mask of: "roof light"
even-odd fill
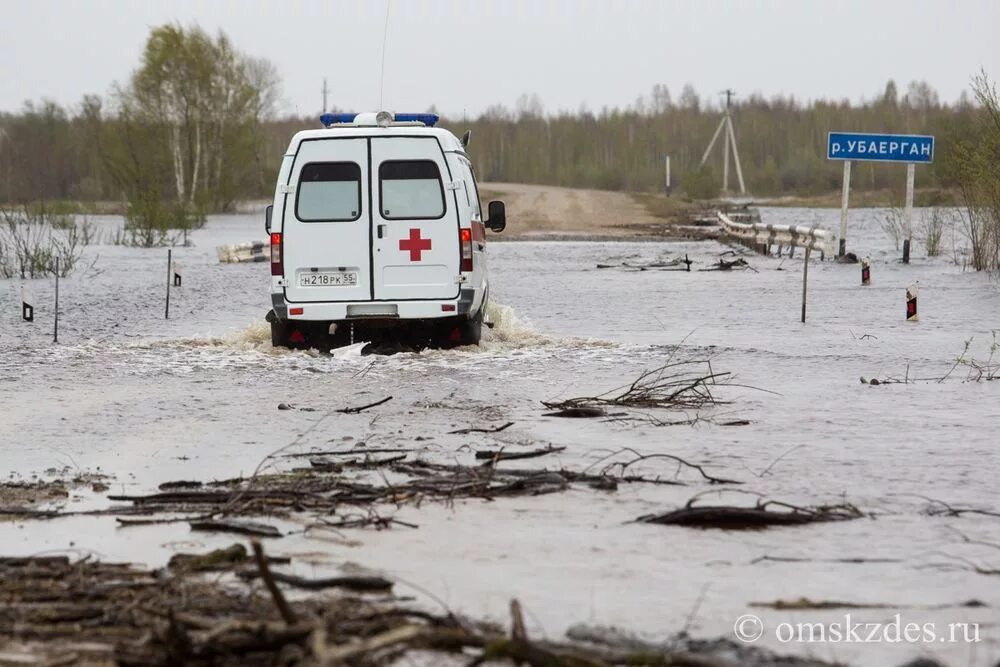
[[[437,114],[429,113],[395,113],[395,122],[419,122],[429,127],[433,127],[440,119]]]
[[[374,122],[382,127],[389,127],[393,122],[400,123],[420,123],[428,127],[434,127],[440,119],[439,115],[431,113],[393,113],[385,111],[381,111],[374,115]],[[372,123],[372,113],[363,114],[353,113],[324,113],[319,117],[323,127],[328,128],[339,125],[359,123],[365,125]]]
[[[335,124],[342,123],[353,123],[358,113],[325,113],[320,116],[320,120],[324,127],[329,127]]]

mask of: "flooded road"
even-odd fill
[[[969,569],[1000,570],[1000,535],[1000,519],[982,514],[939,515],[935,498],[954,508],[997,509],[999,382],[963,382],[968,368],[959,365],[947,380],[868,386],[858,378],[939,378],[947,375],[970,338],[967,356],[985,360],[1000,320],[1000,290],[984,276],[962,271],[949,256],[926,260],[918,243],[911,266],[902,266],[878,225],[878,211],[852,212],[849,251],[872,254],[872,286],[861,288],[859,266],[814,261],[810,266],[808,323],[799,323],[802,260],[745,256],[754,270],[704,272],[729,248],[713,243],[491,243],[492,328],[482,347],[365,358],[356,347],[330,355],[272,350],[263,320],[268,300],[267,264],[220,265],[214,246],[264,238],[260,216],[214,217],[191,237],[195,247],[174,249],[184,285],[173,290],[169,320],[163,319],[167,251],[93,245],[78,270],[60,285],[60,343],[52,344],[52,280],[31,281],[36,322],[20,322],[20,281],[0,280],[0,460],[11,481],[102,472],[113,493],[146,493],[165,481],[227,479],[285,464],[269,454],[350,447],[417,447],[434,460],[457,461],[474,449],[566,447],[532,464],[579,470],[633,457],[620,450],[672,454],[744,484],[725,490],[666,460],[644,461],[634,471],[682,481],[687,485],[621,485],[615,493],[582,488],[545,496],[386,508],[419,528],[304,533],[295,521],[274,521],[289,536],[270,543],[271,552],[292,555],[302,573],[315,576],[356,562],[398,578],[404,592],[428,591],[455,610],[502,620],[510,597],[520,598],[536,635],[560,636],[574,623],[606,624],[662,639],[683,629],[697,637],[731,637],[736,618],[754,612],[768,629],[758,643],[782,652],[867,665],[898,664],[922,654],[956,665],[992,665],[1000,655],[998,577]],[[719,388],[720,404],[691,427],[548,418],[540,402],[602,393],[663,364],[677,345],[679,359],[711,359],[713,370],[735,374],[735,386]],[[7,556],[66,550],[162,565],[173,552],[226,546],[234,538],[191,533],[185,523],[122,529],[108,516],[25,522],[0,520],[0,552]],[[798,505],[852,503],[873,516],[855,521],[737,533],[630,523],[640,515],[672,510],[705,491],[704,502],[754,504],[752,493]],[[856,620],[979,624],[980,642],[937,641],[920,644],[784,643],[773,632],[779,623],[842,623],[846,610]],[[764,221],[837,227],[838,210],[765,209]],[[768,610],[751,604],[803,598],[884,606],[878,609]],[[692,272],[597,269],[596,264],[639,264],[686,255],[695,261]],[[83,487],[62,504],[67,509],[108,506],[107,494]],[[904,322],[906,285],[920,281],[920,322]],[[448,434],[461,428],[497,426],[510,420],[515,425],[497,434]],[[330,412],[386,398],[394,400],[358,415]],[[108,231],[121,222],[108,217],[95,222]]]

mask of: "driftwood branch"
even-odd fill
[[[356,414],[371,408],[376,407],[392,400],[393,396],[388,396],[388,397],[370,404],[354,407],[343,408],[335,411],[344,414]]]
[[[635,458],[626,462],[614,462],[607,465],[601,472],[605,474],[615,467],[619,467],[622,475],[626,469],[634,464],[645,460],[654,459],[665,459],[673,461],[697,471],[701,474],[703,478],[713,484],[743,484],[740,481],[717,477],[708,474],[701,465],[691,463],[681,458],[674,455],[662,453],[656,454],[648,454],[644,455],[631,448],[624,448],[615,454],[626,451],[635,454]]]
[[[273,600],[286,625],[293,626],[298,623],[298,618],[294,611],[289,606],[287,601],[277,585],[270,571],[269,566],[262,547],[259,541],[253,540],[251,543],[255,559],[259,573],[272,597]]]
[[[468,428],[451,431],[448,434],[460,434],[483,433],[496,433],[501,432],[514,425],[516,422],[508,422],[495,428]]]

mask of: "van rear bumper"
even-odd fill
[[[406,301],[369,301],[334,303],[324,302],[315,302],[290,304],[285,301],[283,294],[272,293],[272,305],[276,317],[281,320],[325,321],[329,322],[365,319],[392,319],[407,320],[445,318],[471,314],[476,301],[476,289],[461,289],[457,299]]]

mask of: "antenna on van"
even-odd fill
[[[384,76],[385,66],[385,58],[388,30],[389,16],[391,4],[391,0],[387,0],[386,9],[381,62],[380,85],[380,96],[378,109],[382,111],[383,107]]]

